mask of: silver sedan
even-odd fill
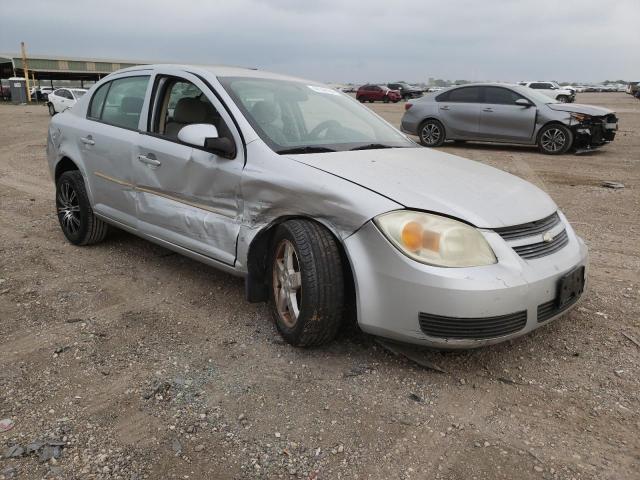
[[[405,104],[406,111],[401,121],[402,131],[418,136],[423,146],[440,147],[446,140],[495,142],[516,144],[535,145],[545,154],[563,154],[573,148],[577,151],[587,151],[604,145],[614,140],[618,121],[614,111],[587,105],[562,103],[532,89],[518,85],[498,84],[473,84],[449,89],[443,92],[433,93]]]
[[[52,118],[47,141],[48,162],[56,188],[56,209],[62,231],[71,243],[81,246],[104,241],[109,228],[116,227],[245,279],[247,300],[268,303],[277,328],[291,345],[310,346],[331,341],[352,312],[364,332],[423,345],[456,348],[476,347],[515,338],[551,321],[575,305],[585,288],[587,249],[550,197],[538,188],[508,173],[469,160],[422,148],[351,97],[316,82],[247,69],[219,67],[156,65],[124,69],[102,79],[72,108]]]

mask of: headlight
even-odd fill
[[[570,115],[571,119],[577,122],[577,123],[581,123],[591,118],[591,116],[586,114],[578,113],[571,113]]]
[[[436,215],[413,211],[396,211],[377,216],[374,221],[387,238],[402,252],[413,259],[426,264],[444,267],[465,267],[489,265],[497,262],[495,255],[483,236],[477,229],[459,221]]]

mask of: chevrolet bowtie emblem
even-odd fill
[[[543,241],[547,243],[552,242],[554,238],[554,236],[550,233],[552,232],[546,232],[543,236]]]

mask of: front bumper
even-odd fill
[[[610,122],[598,122],[582,123],[572,126],[575,140],[573,145],[579,153],[600,147],[614,140],[618,127],[617,120]]]
[[[575,303],[560,311],[554,309],[559,279],[568,272],[578,267],[587,265],[587,248],[561,215],[569,240],[565,247],[547,256],[525,261],[494,231],[482,231],[498,258],[498,263],[489,266],[468,268],[438,268],[413,261],[394,247],[371,221],[344,242],[354,273],[357,300],[358,322],[363,331],[400,341],[440,348],[473,348],[497,343],[523,335],[553,320],[573,307]],[[517,331],[489,338],[451,338],[427,335],[420,322],[433,317],[437,322],[444,317],[457,320],[472,331],[478,325],[471,322],[480,319],[491,323],[503,318],[510,322],[522,322]]]

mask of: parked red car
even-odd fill
[[[397,90],[392,90],[385,86],[367,84],[362,86],[357,90],[356,99],[362,102],[368,101],[372,103],[375,101],[382,101],[385,103],[391,102],[395,103],[401,100],[401,93]]]

